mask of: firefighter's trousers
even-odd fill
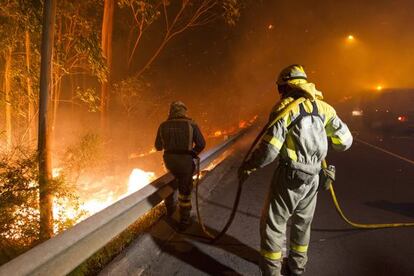
[[[176,178],[174,185],[176,189],[178,187],[179,194],[178,195],[178,201],[180,217],[180,221],[185,222],[189,221],[192,206],[191,205],[191,194],[193,186],[192,179],[195,167],[192,156],[187,154],[164,154],[164,161],[167,168]],[[167,213],[172,213],[175,208],[176,204],[176,190],[172,195],[165,199],[165,204],[167,209]]]
[[[268,197],[263,210],[261,221],[261,259],[260,268],[263,275],[280,275],[282,259],[282,249],[284,244],[287,222],[291,217],[291,223],[289,247],[288,264],[290,271],[296,274],[303,274],[307,260],[307,252],[310,238],[311,224],[316,206],[319,176],[315,175],[307,174],[301,171],[295,170],[285,165],[279,164],[274,174]]]

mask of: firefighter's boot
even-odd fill
[[[172,217],[176,209],[176,206],[175,193],[171,193],[173,194],[171,195],[164,200],[165,205],[166,209],[166,214],[168,217]]]
[[[282,264],[280,259],[274,259],[276,260],[266,258],[261,256],[259,265],[261,273],[262,276],[281,276],[281,266]]]
[[[180,217],[179,228],[182,231],[186,230],[192,223],[191,214],[191,209],[192,209],[190,196],[184,196],[180,195],[179,198],[179,213]]]
[[[190,213],[191,209],[187,209],[180,208],[180,214],[179,229],[180,231],[184,231],[185,230],[189,227],[190,227],[193,222],[192,217],[191,219]]]

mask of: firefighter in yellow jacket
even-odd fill
[[[194,172],[195,166],[193,158],[197,158],[198,154],[205,148],[205,140],[197,124],[187,116],[187,108],[185,104],[180,101],[171,102],[168,119],[159,126],[155,142],[155,148],[159,151],[164,150],[164,162],[167,168],[175,177],[175,186],[178,186],[179,193],[178,198],[179,205],[180,223],[179,227],[182,231],[189,226],[191,222],[190,217],[191,207],[192,177]],[[167,211],[167,215],[172,215],[175,209],[175,191],[172,195],[165,199],[165,203]]]
[[[334,149],[340,151],[346,150],[351,146],[353,139],[348,127],[338,117],[333,107],[323,101],[322,93],[316,89],[314,84],[307,81],[307,76],[302,66],[298,65],[292,65],[282,70],[277,81],[278,89],[282,100],[274,107],[270,116],[270,122],[279,116],[279,120],[267,130],[259,145],[248,160],[239,168],[239,178],[246,179],[254,170],[263,167],[272,162],[278,157],[278,163],[263,212],[261,222],[261,256],[260,268],[263,275],[280,275],[281,271],[282,249],[288,218],[292,222],[290,231],[289,252],[287,260],[287,269],[290,275],[299,275],[303,274],[307,260],[307,253],[310,239],[311,225],[315,209],[321,169],[321,163],[327,155],[329,141]],[[295,104],[299,98],[304,98],[301,103]],[[289,108],[290,112],[283,112],[285,108]]]

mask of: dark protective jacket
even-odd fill
[[[159,151],[163,150],[167,155],[168,153],[175,154],[187,154],[198,155],[205,147],[205,140],[198,126],[194,121],[187,117],[183,116],[170,116],[166,121],[161,124],[158,130],[155,142],[155,148]]]

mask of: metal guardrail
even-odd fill
[[[142,189],[130,195],[86,219],[73,227],[42,243],[0,267],[0,275],[66,275],[121,233],[141,216],[158,204],[174,191],[169,184],[175,179],[169,172],[154,181]],[[203,153],[200,157],[201,161],[200,165],[202,169],[206,168],[209,164],[233,144],[239,138],[248,130],[246,128],[217,146]]]

